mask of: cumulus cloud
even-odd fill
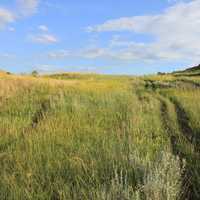
[[[6,9],[2,8],[0,8],[0,30],[2,28],[9,23],[13,22],[15,19],[15,15],[14,17],[13,13]]]
[[[58,50],[53,52],[49,52],[47,55],[48,58],[51,59],[59,60],[61,59],[65,59],[69,57],[82,58],[89,59],[104,58],[108,57],[107,58],[111,57],[111,51],[109,54],[109,49],[105,48],[84,48],[86,49],[72,50]]]
[[[195,0],[189,3],[179,3],[165,10],[162,14],[154,15],[137,16],[131,17],[125,17],[118,19],[106,21],[105,23],[99,25],[87,27],[88,32],[94,32],[117,31],[131,31],[139,33],[149,33],[163,37],[161,34],[170,35],[174,34],[170,31],[175,30],[184,34],[184,32],[191,34],[192,30],[196,32],[197,29],[199,33],[198,26],[200,23],[200,14],[199,10],[200,6],[200,0]]]
[[[58,42],[58,38],[54,35],[50,33],[49,32],[49,31],[48,27],[45,25],[40,25],[36,28],[38,29],[38,33],[35,33],[31,35],[28,35],[28,39],[33,42],[35,43],[46,44],[51,44],[56,43]],[[64,57],[62,56],[66,54],[66,52],[53,52],[48,56],[54,58],[59,57]]]
[[[56,43],[58,42],[58,38],[57,40],[56,36],[49,34],[40,34],[36,35],[32,35],[28,37],[30,38],[32,42],[44,44],[51,44]]]
[[[19,19],[33,14],[36,12],[39,5],[39,1],[41,0],[16,0],[15,8],[16,9],[10,10],[3,8],[0,7],[0,29],[4,28],[6,25]],[[9,31],[14,31],[14,30],[13,26],[12,28],[8,28]]]
[[[42,25],[38,26],[38,29],[41,31],[47,32],[48,31],[48,27],[45,25]]]
[[[156,39],[150,43],[145,43],[143,44],[132,41],[115,41],[116,45],[118,42],[118,47],[123,45],[123,48],[118,52],[122,51],[118,58],[135,59],[176,59],[185,59],[198,60],[200,55],[200,42],[199,38],[200,32],[200,0],[194,0],[190,2],[180,2],[170,7],[160,14],[154,15],[146,15],[142,16],[126,17],[107,21],[103,24],[87,27],[87,32],[116,32],[127,31],[136,33],[140,34],[148,34],[154,37]]]

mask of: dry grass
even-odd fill
[[[198,114],[195,106],[191,104],[191,99],[199,101],[199,93],[197,88],[192,90],[187,88],[158,88],[167,81],[171,84],[178,79],[172,76],[160,76],[139,78],[122,76],[84,75],[77,74],[45,77],[33,77],[2,74],[0,80],[0,199],[106,199],[160,199],[178,199],[182,197],[183,193],[187,193],[186,188],[183,184],[183,170],[185,165],[181,166],[182,158],[173,152],[170,136],[164,125],[165,121],[169,120],[169,127],[177,127],[172,129],[176,137],[180,136],[177,148],[188,153],[187,156],[196,155],[196,151],[188,151],[188,146],[180,130],[175,106],[170,99],[172,97],[182,104],[190,117],[191,129],[194,131],[199,130]],[[163,121],[162,100],[167,103],[165,113],[169,112],[169,117]],[[188,164],[196,169],[199,165],[193,165],[193,159]],[[156,83],[152,89],[148,79]]]

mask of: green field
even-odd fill
[[[130,76],[114,76],[90,74],[65,74],[35,77],[9,75],[2,73],[0,77],[0,200],[88,200],[151,200],[200,199],[200,76],[187,76],[182,73],[169,75],[136,77]]]

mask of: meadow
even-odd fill
[[[115,76],[91,74],[81,74],[69,73],[46,76],[33,77],[29,76],[20,76],[0,73],[0,200],[7,200],[107,200],[151,200],[200,199],[200,97],[200,78],[196,76],[191,76],[171,74],[138,77],[130,76]]]

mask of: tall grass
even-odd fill
[[[83,200],[92,199],[102,200],[107,199],[153,199],[157,200],[164,199],[171,200],[180,198],[183,167],[181,167],[181,161],[171,150],[170,140],[160,120],[160,101],[151,93],[144,91],[143,82],[140,78],[128,77],[112,77],[91,75],[82,79],[78,76],[68,78],[62,77],[62,80],[54,80],[50,78],[33,78],[9,76],[2,76],[0,82],[0,199],[39,199],[79,199]]]

